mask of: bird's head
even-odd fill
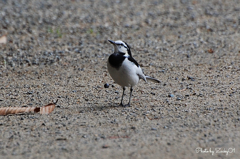
[[[114,52],[117,53],[121,53],[125,55],[128,55],[133,56],[131,54],[130,47],[127,43],[120,40],[115,41],[109,40],[108,40],[110,43],[114,45]]]

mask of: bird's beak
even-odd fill
[[[109,40],[108,40],[111,44],[115,44],[115,41]]]

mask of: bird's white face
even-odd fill
[[[129,47],[127,44],[120,40],[114,41],[109,40],[110,43],[114,45],[114,52],[117,53],[125,53],[125,55],[128,55],[128,51]]]

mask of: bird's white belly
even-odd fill
[[[110,75],[116,83],[123,87],[132,87],[138,83],[139,79],[139,77],[136,72],[137,72],[138,67],[133,63],[129,62],[126,61],[128,60],[124,60],[121,67],[118,69],[115,68],[110,65],[108,61],[107,65],[108,69]]]

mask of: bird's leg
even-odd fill
[[[134,88],[130,87],[130,92],[129,103],[125,106],[130,106],[131,98],[133,89]]]
[[[123,98],[125,90],[125,87],[123,87],[122,99],[121,100],[120,106],[123,106]]]

